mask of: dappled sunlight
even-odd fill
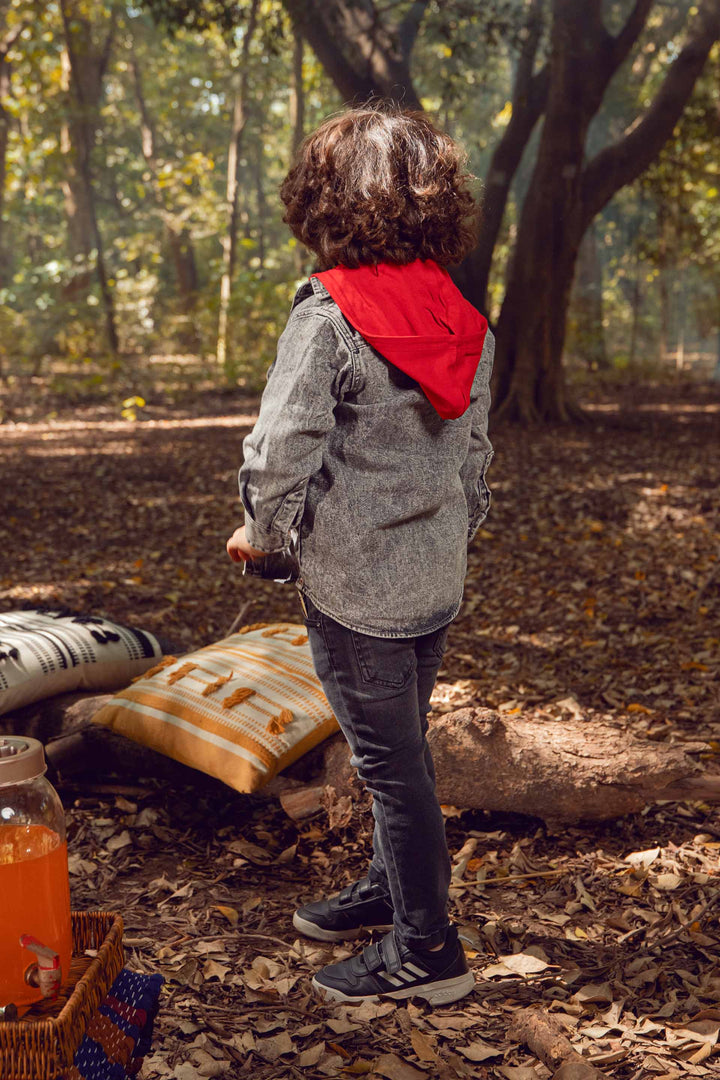
[[[186,417],[175,419],[144,419],[135,421],[115,420],[92,421],[81,419],[75,421],[69,420],[21,421],[0,426],[0,440],[11,440],[19,434],[35,435],[41,439],[61,438],[64,432],[78,432],[89,433],[94,432],[123,433],[130,439],[140,430],[174,430],[208,428],[230,428],[252,426],[257,418],[257,412],[223,416],[201,417]]]
[[[654,412],[676,416],[681,422],[685,422],[695,414],[720,414],[720,402],[694,403],[679,403],[674,401],[653,403],[640,402],[634,407],[636,411],[644,413],[654,413]],[[601,403],[589,402],[582,406],[588,413],[611,414],[620,414],[623,410],[622,404],[618,402],[607,402]]]

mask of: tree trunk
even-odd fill
[[[267,206],[264,185],[264,141],[261,121],[256,144],[253,164],[256,210],[257,254],[260,272],[264,273],[265,268],[266,250],[265,225],[267,214]]]
[[[68,232],[68,246],[73,265],[72,275],[65,286],[64,292],[67,297],[74,298],[87,289],[92,277],[91,264],[92,242],[92,216],[88,201],[88,190],[83,180],[80,165],[81,148],[88,135],[86,128],[74,115],[75,110],[71,98],[71,83],[70,60],[66,49],[61,56],[62,86],[67,95],[67,105],[60,129],[60,148],[66,164],[61,184],[63,193],[65,214]]]
[[[304,52],[304,42],[301,31],[298,25],[293,22],[293,41],[292,80],[290,90],[290,120],[291,136],[290,157],[294,160],[304,138],[305,130],[305,96],[303,72]]]
[[[4,24],[6,11],[3,11],[3,24],[0,28],[0,96],[0,287],[4,286],[10,278],[9,256],[6,252],[6,239],[4,226],[5,198],[7,179],[7,157],[11,124],[11,115],[4,103],[9,99],[11,91],[11,64],[7,58],[10,50],[19,38],[26,24],[22,23],[11,30],[7,30]]]
[[[602,268],[598,253],[596,226],[592,222],[580,244],[571,304],[574,317],[573,322],[572,347],[574,352],[585,364],[589,371],[607,369],[608,365],[603,322],[603,291]]]
[[[229,379],[232,374],[232,360],[230,344],[228,339],[229,327],[229,307],[237,252],[239,172],[240,151],[247,120],[248,65],[250,45],[256,29],[259,4],[259,0],[252,0],[249,18],[243,39],[238,66],[234,74],[234,89],[232,130],[228,148],[226,192],[227,227],[222,243],[223,252],[216,354],[217,362]]]
[[[589,122],[599,106],[609,74],[609,58],[604,63],[598,40],[604,32],[600,16],[600,0],[580,6],[568,0],[555,0],[550,66],[551,76],[545,120],[531,186],[525,198],[506,293],[497,328],[496,371],[499,412],[515,420],[530,422],[540,420],[566,421],[571,418],[561,365],[566,319],[576,257],[582,236],[580,197],[582,161]]]
[[[684,277],[680,289],[679,318],[678,321],[678,340],[676,354],[676,371],[683,371],[685,364],[685,348],[687,321],[687,291],[686,280]]]
[[[10,129],[10,117],[2,102],[8,94],[10,78],[10,65],[5,59],[1,48],[0,50],[0,288],[7,284],[7,280],[9,276],[9,259],[5,252],[5,233],[4,224],[5,198],[7,171],[7,157]]]
[[[291,162],[295,160],[305,135],[305,94],[303,73],[304,51],[304,40],[299,26],[293,22],[292,28],[293,34],[293,52],[292,79],[290,91],[290,123],[291,135],[290,154]],[[307,255],[306,248],[296,239],[294,251],[294,257],[295,269],[300,277],[304,271]]]
[[[389,26],[371,0],[283,0],[286,10],[316,54],[323,67],[345,100],[354,104],[360,104],[374,98],[383,98],[397,103],[406,108],[420,110],[422,106],[414,88],[409,68],[409,56],[421,19],[429,0],[414,4],[403,23],[394,27]]]
[[[658,282],[660,298],[660,333],[658,347],[658,358],[663,369],[669,354],[671,297],[668,285],[668,226],[665,202],[661,195],[656,204],[656,218],[658,234],[657,240],[658,246]]]
[[[720,802],[720,775],[703,774],[689,754],[706,749],[706,743],[665,745],[628,734],[614,726],[580,718],[542,721],[504,717],[488,709],[465,708],[431,720],[428,739],[435,765],[439,802],[461,808],[526,814],[552,823],[608,820],[641,811],[650,803],[661,800],[705,799],[714,803]],[[358,790],[346,742],[339,734],[271,782],[270,792],[280,795],[291,816],[308,816],[323,806],[325,788],[329,786],[342,798]]]
[[[493,154],[484,181],[481,223],[477,246],[460,267],[456,278],[467,298],[481,311],[487,311],[487,293],[494,250],[501,227],[512,182],[532,132],[544,109],[547,95],[549,73],[547,67],[533,75],[533,69],[543,27],[542,0],[529,0],[527,34],[518,60],[513,89],[511,118]]]
[[[635,276],[631,288],[631,309],[632,313],[630,339],[628,354],[628,365],[632,369],[635,363],[637,354],[637,346],[639,326],[642,303],[641,279],[642,271],[638,255],[635,262]]]
[[[116,27],[117,7],[112,8],[105,40],[99,46],[93,39],[92,27],[77,0],[61,0],[61,11],[65,35],[66,55],[65,63],[69,81],[69,120],[61,135],[61,146],[67,157],[68,167],[67,178],[64,184],[69,228],[71,253],[89,262],[91,253],[95,253],[95,269],[104,309],[107,339],[111,354],[119,353],[119,340],[116,325],[113,297],[106,270],[102,237],[97,216],[92,171],[92,154],[100,121],[100,109],[103,81],[109,60]]]
[[[140,63],[134,43],[131,39],[131,63],[135,93],[141,120],[142,152],[150,173],[152,193],[164,226],[165,241],[173,266],[182,312],[186,317],[191,318],[197,302],[198,278],[192,239],[188,231],[173,214],[159,180],[156,146],[155,126],[145,98]],[[188,347],[196,349],[199,343],[196,331],[193,326],[186,336]]]
[[[523,422],[568,420],[580,414],[567,397],[562,362],[569,297],[578,250],[587,227],[616,191],[636,178],[657,155],[674,128],[720,30],[720,0],[707,0],[693,23],[689,40],[671,67],[646,116],[615,144],[603,150],[583,168],[588,125],[600,106],[610,79],[629,53],[648,16],[654,0],[637,0],[622,30],[613,38],[602,25],[602,0],[591,0],[580,6],[572,0],[553,0],[550,76],[546,116],[531,185],[524,204],[504,302],[497,328],[495,391],[498,413]]]

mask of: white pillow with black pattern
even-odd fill
[[[124,688],[134,678],[156,664],[162,653],[161,645],[152,634],[120,625],[99,617],[67,614],[38,609],[0,613],[0,715],[42,699],[77,690],[113,691]]]

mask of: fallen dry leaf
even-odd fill
[[[226,905],[215,905],[215,909],[226,918],[233,927],[237,926],[239,921],[239,913],[237,909]]]
[[[512,955],[499,957],[497,963],[482,968],[481,973],[484,978],[492,978],[498,976],[535,974],[547,969],[550,965],[536,956],[526,953],[518,953]]]
[[[502,1056],[503,1050],[496,1046],[494,1047],[480,1040],[475,1040],[466,1046],[457,1046],[458,1052],[471,1061],[476,1062],[480,1062],[495,1057]]]
[[[425,1080],[425,1074],[393,1053],[389,1053],[380,1056],[373,1064],[374,1072],[388,1080]]]

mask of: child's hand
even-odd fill
[[[254,548],[247,542],[245,526],[236,529],[228,541],[226,547],[228,554],[232,560],[237,563],[246,561],[249,559],[257,559],[265,557],[266,553]]]

